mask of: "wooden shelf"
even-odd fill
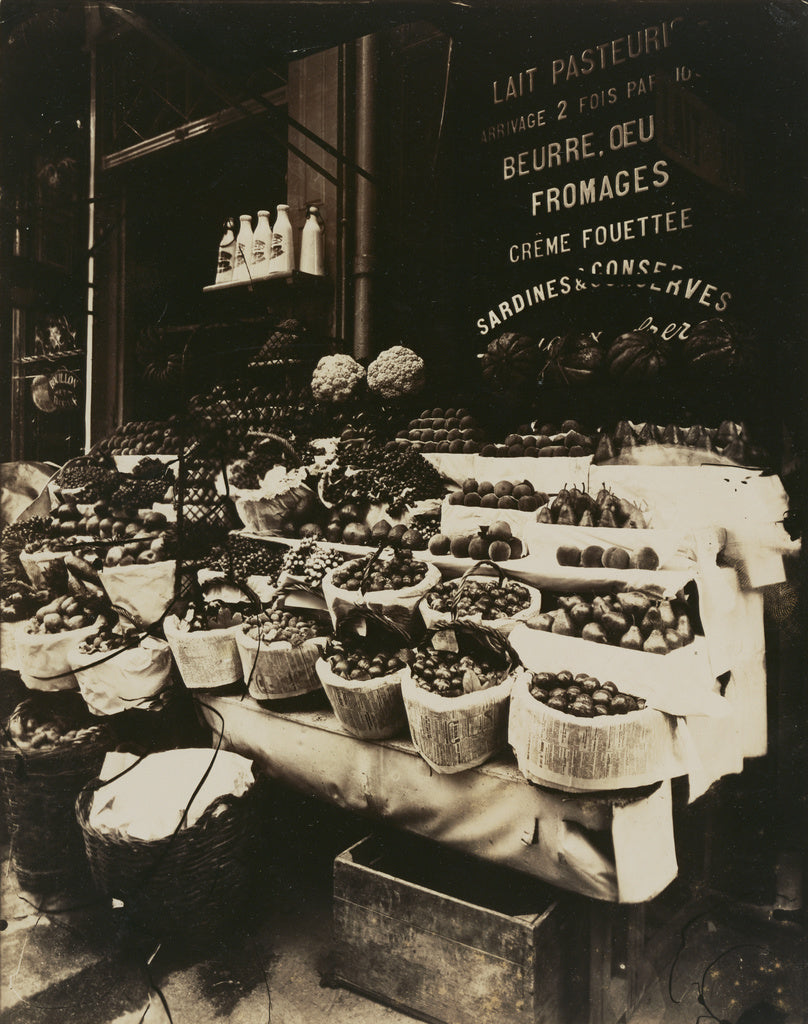
[[[245,292],[257,292],[280,286],[313,287],[325,287],[328,282],[328,277],[312,275],[298,271],[277,273],[247,281],[235,281],[213,284],[203,287],[203,294],[237,291],[241,290]]]

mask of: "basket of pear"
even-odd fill
[[[402,678],[401,688],[413,743],[421,756],[434,771],[443,774],[454,774],[478,766],[491,758],[506,745],[509,698],[513,682],[519,669],[518,658],[505,637],[500,633],[469,621],[457,621],[448,627],[431,631],[411,653],[409,673]]]
[[[392,628],[411,633],[418,623],[418,605],[422,599],[441,579],[441,572],[435,565],[414,557],[411,549],[390,544],[384,541],[374,553],[349,561],[327,573],[322,582],[322,589],[335,631],[346,618],[357,623],[361,617],[357,612],[366,612],[369,617],[388,622]]]
[[[235,635],[243,677],[251,696],[260,701],[275,701],[309,694],[321,688],[315,665],[332,630],[326,615],[313,609],[286,607],[287,595],[281,593],[262,611],[247,616]]]
[[[325,693],[340,724],[355,737],[368,740],[388,738],[406,730],[407,719],[401,692],[402,678],[410,672],[407,665],[409,638],[402,633],[373,630],[363,637],[344,629],[342,637],[329,639],[315,667]]]
[[[518,621],[531,622],[541,613],[541,593],[539,589],[509,577],[496,562],[487,559],[478,562],[457,579],[443,580],[425,596],[419,607],[427,629],[439,628],[457,620],[467,620],[479,622],[507,636]]]
[[[109,604],[92,595],[68,593],[57,597],[39,608],[16,633],[16,639],[19,670],[22,681],[31,690],[74,690],[79,686],[70,661],[70,652],[75,646],[98,628],[105,619]]]
[[[150,512],[144,514],[138,527],[130,530],[121,543],[111,546],[106,552],[103,565],[99,573],[100,582],[113,604],[120,607],[138,624],[150,625],[159,621],[169,608],[174,596],[176,563],[174,559],[175,536],[173,530],[169,529],[162,514]]]

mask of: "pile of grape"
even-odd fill
[[[232,571],[233,577],[238,580],[244,580],[251,575],[266,577],[272,582],[276,582],[283,561],[285,550],[282,546],[264,542],[238,534],[230,534],[226,549],[216,549],[205,563],[208,568],[226,574]]]
[[[153,505],[164,501],[170,483],[164,478],[142,478],[138,479],[124,479],[112,494],[110,500],[111,504],[116,507],[140,509],[149,508]]]
[[[347,502],[364,501],[386,505],[390,513],[395,516],[402,515],[407,506],[418,501],[441,497],[443,493],[443,481],[436,468],[410,446],[399,446],[393,451],[372,443],[358,445],[343,441],[338,447],[336,463],[324,481],[324,498],[331,504],[342,504]]]
[[[319,587],[325,574],[333,568],[341,565],[349,556],[344,553],[318,542],[316,538],[303,538],[296,547],[288,549],[282,560],[282,570],[295,577],[303,579],[310,587],[315,588]]]
[[[119,476],[116,470],[101,465],[90,460],[78,461],[66,463],[57,476],[58,485],[63,490],[81,490],[81,500],[87,503],[98,500],[103,497],[107,497],[119,482]]]

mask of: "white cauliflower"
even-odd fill
[[[313,371],[311,383],[311,388],[314,399],[319,402],[344,402],[354,394],[365,377],[365,368],[349,355],[341,353],[322,357]]]
[[[392,399],[414,394],[421,390],[425,382],[425,361],[412,350],[402,345],[398,345],[382,351],[369,366],[367,373],[367,384],[370,389],[385,398]]]

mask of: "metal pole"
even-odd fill
[[[354,289],[354,356],[359,360],[373,355],[372,335],[373,324],[372,307],[372,281],[375,268],[376,190],[373,180],[375,172],[376,105],[376,88],[378,73],[378,44],[375,36],[369,35],[357,40],[356,107],[356,165],[366,171],[365,175],[356,175],[355,250],[353,267]]]
[[[95,234],[95,195],[97,108],[96,84],[96,45],[93,39],[90,49],[89,166],[88,201],[88,230],[86,347],[85,378],[84,443],[85,452],[89,451],[92,443],[93,358],[94,354],[94,256]]]

